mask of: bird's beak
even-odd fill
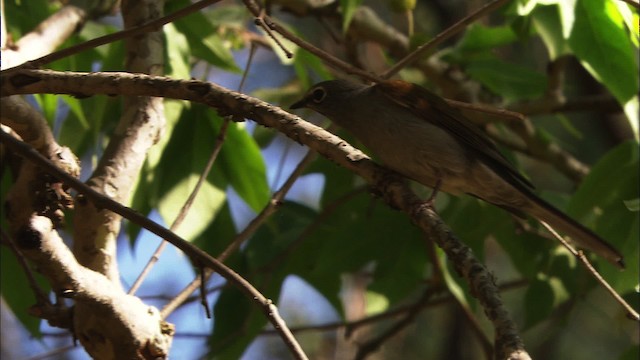
[[[308,102],[307,98],[305,97],[291,105],[289,108],[290,109],[297,109],[301,108],[306,107],[306,106]]]

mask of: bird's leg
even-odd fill
[[[427,200],[426,199],[425,205],[429,207],[434,208],[435,199],[438,193],[442,183],[442,178],[438,177],[434,186],[431,194]]]

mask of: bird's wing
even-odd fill
[[[379,89],[384,95],[397,104],[408,109],[421,118],[429,121],[447,131],[467,149],[477,155],[495,172],[517,188],[530,191],[534,186],[516,170],[503,155],[492,141],[478,128],[456,109],[450,106],[445,100],[426,89],[418,85],[399,80],[391,80],[375,84],[373,89]]]

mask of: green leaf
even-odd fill
[[[222,252],[235,237],[236,231],[231,213],[229,207],[229,202],[227,201],[219,211],[213,222],[210,225],[203,233],[200,237],[196,238],[194,244],[214,257],[218,257]],[[234,260],[233,256],[230,260],[225,262],[226,264],[231,266]]]
[[[630,36],[630,38],[636,48],[640,47],[640,28],[638,12],[633,12],[627,3],[619,1],[613,1],[622,17]]]
[[[78,99],[71,96],[62,96],[62,100],[68,105],[71,112],[75,115],[79,122],[80,126],[84,128],[84,130],[88,130],[90,126],[80,102]]]
[[[28,307],[36,304],[36,299],[25,274],[25,270],[18,261],[15,254],[7,245],[2,245],[0,249],[0,295],[19,320],[25,327],[33,337],[40,339],[41,335],[39,327],[41,319],[28,314]],[[0,198],[4,201],[7,197],[7,193],[13,185],[12,175],[10,171],[3,171],[2,174],[0,190]],[[46,294],[50,289],[50,287],[43,277],[36,274],[35,278],[38,285]],[[8,229],[7,217],[3,216],[0,219],[0,226],[3,230]],[[3,211],[4,216],[7,211]]]
[[[355,184],[361,180],[358,176],[334,163],[323,158],[319,158],[308,167],[306,173],[319,173],[324,175],[325,179],[325,185],[322,194],[321,205],[325,207],[341,198],[352,191]],[[364,188],[361,191],[366,192]]]
[[[217,135],[216,130],[209,122],[204,120],[205,112],[212,112],[201,106],[195,106],[189,109],[183,109],[180,120],[174,128],[170,141],[166,145],[161,158],[154,170],[150,169],[141,185],[148,184],[149,188],[148,201],[156,206],[166,223],[171,224],[191,192],[195,184],[197,178],[202,172],[213,148],[213,140]],[[181,226],[178,232],[191,240],[202,232],[211,222],[226,200],[225,192],[227,183],[223,180],[210,176],[204,185],[186,219],[186,223]],[[221,170],[214,166],[212,173]]]
[[[194,185],[196,177],[202,172],[213,149],[222,121],[214,112],[203,106],[198,105],[190,108],[182,108],[180,120],[173,130],[168,144],[164,145],[161,158],[158,163],[156,155],[150,158],[149,166],[151,171],[145,181],[153,187],[149,201],[160,204],[160,212],[167,223],[171,223]],[[232,186],[241,197],[253,209],[258,211],[266,204],[270,197],[270,193],[266,178],[266,170],[260,150],[251,136],[235,123],[230,123],[227,131],[225,141],[208,179],[208,183],[196,203],[197,208],[191,212],[203,212],[191,224],[184,227],[194,228],[199,220],[195,236],[206,228],[217,213],[226,199],[223,193],[228,185]],[[177,107],[172,111],[180,111],[179,103],[174,103]]]
[[[640,199],[638,198],[636,198],[632,200],[625,200],[624,203],[627,208],[631,211],[637,212],[640,211]]]
[[[561,56],[569,53],[570,49],[566,38],[562,37],[562,24],[560,20],[559,9],[555,4],[554,6],[537,6],[531,15],[532,22],[537,32],[543,41],[549,53],[550,60],[554,60]]]
[[[470,62],[466,69],[469,76],[478,81],[495,93],[500,95],[508,100],[532,99],[541,96],[544,92],[547,86],[547,79],[544,75],[523,66],[505,62],[496,58],[487,58]]]
[[[120,115],[120,99],[103,96],[93,96],[87,99],[77,100],[70,97],[65,97],[65,99],[72,103],[76,110],[72,108],[62,125],[59,138],[60,143],[70,147],[76,154],[84,154],[89,146],[100,147],[106,144],[99,141],[103,134],[111,134],[112,130],[115,126],[116,121],[105,121],[105,119],[118,119]],[[84,114],[91,114],[88,117]],[[98,150],[95,147],[93,151]]]
[[[114,43],[105,45],[98,47],[89,48],[82,52],[73,56],[69,56],[55,61],[46,66],[49,68],[60,71],[83,71],[87,72],[94,71],[96,66],[102,65],[105,54],[108,54],[110,48],[121,42]],[[108,33],[112,33],[116,31],[114,27],[93,22],[87,22],[82,28],[80,33],[70,35],[59,48],[66,48],[83,43],[86,41],[100,37]],[[120,59],[118,70],[122,70],[122,57]]]
[[[270,219],[266,225],[261,227],[255,235],[249,242],[245,251],[247,263],[251,269],[258,271],[262,268],[269,265],[291,246],[291,245],[314,219],[317,215],[315,211],[303,205],[288,201],[286,201],[279,207],[277,216]],[[296,256],[300,255],[298,252]]]
[[[478,259],[482,262],[485,257],[486,240],[491,237],[498,242],[503,250],[507,253],[512,264],[521,275],[527,278],[533,278],[544,264],[549,260],[550,250],[554,243],[550,241],[545,241],[538,236],[527,232],[517,231],[515,218],[506,211],[488,203],[469,196],[462,197],[449,197],[449,202],[445,209],[441,211],[442,216],[457,236],[474,251]],[[444,194],[438,194],[440,200]]]
[[[639,358],[640,358],[640,346],[636,345],[635,345],[626,350],[618,359],[621,360],[635,360]]]
[[[306,90],[313,85],[308,74],[310,70],[317,75],[316,76],[322,80],[329,80],[333,77],[326,67],[318,57],[299,47],[298,50],[295,54],[293,63],[295,72],[297,76],[296,77],[301,84],[302,88]]]
[[[525,309],[525,328],[529,328],[548,318],[551,314],[556,305],[563,301],[567,298],[567,294],[563,287],[561,282],[556,278],[548,278],[541,273],[537,278],[531,282],[527,288],[524,301]]]
[[[640,141],[640,120],[639,116],[640,110],[640,98],[636,95],[631,98],[628,102],[623,105],[624,111],[627,116],[630,125],[634,134],[636,142]]]
[[[493,235],[501,229],[507,227],[512,235],[514,231],[511,219],[505,211],[495,206],[468,196],[458,197],[449,196],[445,199],[444,194],[439,194],[439,201],[447,201],[446,208],[441,212],[443,217],[454,232],[461,240],[471,247],[476,255],[480,259],[484,259],[485,241],[488,237]],[[471,217],[475,221],[468,221]]]
[[[182,237],[191,241],[200,235],[209,225],[226,201],[226,193],[222,190],[205,181],[202,185],[190,209],[176,233]],[[173,222],[177,217],[183,205],[193,191],[198,180],[199,174],[190,174],[172,187],[170,190],[165,193],[158,205],[158,209],[163,218],[169,223]]]
[[[514,31],[508,26],[487,27],[479,24],[472,24],[466,30],[463,37],[456,45],[456,50],[463,53],[468,52],[476,52],[486,50],[490,50],[496,47],[514,43],[518,38]]]
[[[15,255],[8,246],[4,245],[0,247],[0,295],[19,320],[34,338],[41,338],[39,326],[41,320],[28,314],[28,307],[35,304],[36,300],[25,273],[24,269],[19,263]],[[2,172],[0,191],[0,198],[4,201],[7,197],[7,193],[14,183],[10,170]],[[36,276],[37,283],[46,293],[50,288],[47,283],[42,277]],[[0,217],[0,226],[5,232],[8,227],[6,216]],[[5,210],[2,215],[6,214]]]
[[[242,124],[231,122],[228,127],[225,141],[220,154],[219,163],[224,172],[227,179],[241,198],[255,211],[259,211],[266,205],[270,198],[271,194],[267,180],[265,163],[259,148],[255,140],[247,133]],[[219,127],[220,119],[216,120],[212,112],[208,112],[208,117],[213,126]]]
[[[204,11],[206,17],[210,18],[215,24],[221,24],[237,26],[244,27],[246,26],[245,22],[248,17],[248,13],[245,7],[241,5],[225,4],[225,6],[210,7]]]
[[[178,32],[175,26],[171,23],[164,26],[163,29],[166,41],[167,65],[169,68],[167,71],[167,75],[173,78],[184,79],[190,78],[191,68],[189,63],[190,57],[190,53],[187,39],[182,33]]]
[[[297,248],[295,257],[289,256],[287,266],[289,271],[301,276],[317,289],[337,308],[342,307],[337,297],[340,286],[340,275],[345,272],[360,271],[366,264],[375,264],[372,281],[368,289],[378,293],[385,297],[392,303],[404,298],[420,286],[423,280],[427,256],[422,233],[401,213],[390,209],[381,202],[372,198],[366,193],[360,193],[354,197],[340,197],[321,217],[322,221],[314,226],[313,232],[306,234]]]
[[[283,37],[278,37],[277,41],[270,35],[266,33],[266,32],[262,27],[258,27],[257,29],[270,45],[270,49],[274,52],[283,65],[291,65],[294,61],[295,56],[300,50],[299,46],[291,41]],[[297,32],[285,23],[279,24],[290,32],[295,34]],[[287,51],[286,53],[283,49],[283,46]]]
[[[58,96],[53,94],[33,94],[34,98],[40,107],[43,115],[46,120],[51,128],[53,128],[56,116],[58,105]]]
[[[616,6],[609,0],[583,0],[575,2],[574,15],[574,21],[570,29],[570,34],[568,39],[572,49],[583,65],[596,79],[604,84],[619,101],[623,105],[638,93],[639,86],[637,53],[626,32],[624,22]],[[562,24],[566,27],[571,24]]]
[[[15,256],[6,245],[0,248],[0,259],[2,266],[2,271],[0,271],[0,292],[3,298],[19,320],[22,325],[24,325],[31,335],[39,339],[42,336],[39,329],[40,319],[28,314],[28,307],[37,304],[33,292],[30,287],[23,268],[19,264]],[[48,284],[41,277],[37,277],[39,286],[46,292],[49,288]]]
[[[362,0],[340,0],[340,4],[342,11],[343,18],[342,23],[342,29],[343,33],[346,33],[353,18],[355,11],[360,5],[362,2]]]
[[[197,12],[189,15],[174,22],[176,30],[184,34],[192,51],[192,55],[208,62],[227,71],[237,72],[241,71],[235,63],[232,53],[218,33],[219,24],[214,23],[212,19],[207,17],[202,12]],[[188,5],[189,1],[174,1],[172,6]]]
[[[366,291],[366,308],[365,312],[367,316],[370,316],[382,313],[389,309],[389,302],[387,298],[383,295],[373,291]]]
[[[105,46],[101,47],[97,49],[106,49],[104,57],[103,56],[101,71],[122,71],[123,60],[125,57],[125,49],[123,41],[118,41]]]
[[[223,360],[231,360],[240,359],[242,354],[250,343],[259,333],[263,329],[267,322],[263,312],[255,303],[249,300],[245,294],[241,292],[234,286],[229,286],[222,291],[220,296],[216,302],[214,308],[215,327],[209,342],[211,353],[208,358],[213,358]]]
[[[179,100],[172,100],[168,99],[164,101],[164,106],[165,126],[162,137],[160,139],[150,150],[146,159],[147,165],[152,172],[156,168],[167,145],[173,136],[173,132],[178,122],[182,118],[183,112],[187,112],[191,108],[188,102]]]
[[[444,266],[442,269],[442,273],[444,281],[450,294],[454,296],[459,304],[468,309],[470,305],[470,299],[468,296],[468,291],[464,290],[468,288],[466,282],[455,274],[453,274],[448,266]],[[438,249],[438,253],[440,257],[443,264],[447,264],[445,253],[440,249]]]
[[[621,273],[611,266],[605,265],[601,270],[603,275],[619,292],[624,293],[634,288],[638,283],[639,243],[638,243],[640,223],[636,212],[629,210],[625,204],[625,200],[638,198],[640,194],[638,189],[639,175],[637,170],[640,165],[638,144],[633,141],[628,141],[611,150],[594,165],[590,173],[584,180],[572,198],[566,211],[578,220],[583,220],[583,224],[591,225],[595,231],[619,250],[624,255],[627,266],[627,271]],[[604,262],[600,258],[597,262]]]

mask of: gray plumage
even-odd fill
[[[567,235],[578,245],[593,251],[619,267],[623,267],[623,260],[619,252],[593,232],[538,197],[533,193],[531,184],[514,169],[488,138],[459,112],[450,106],[442,99],[419,86],[401,81],[390,81],[371,86],[363,85],[344,80],[334,80],[317,84],[309,90],[303,99],[291,106],[292,108],[307,107],[324,115],[356,137],[379,158],[384,165],[422,184],[433,187],[440,181],[440,190],[453,194],[467,193],[520,215],[524,213],[546,222],[559,231]]]

